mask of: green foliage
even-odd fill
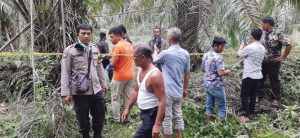
[[[291,5],[295,7],[299,10],[300,10],[300,1],[298,0],[288,0]]]
[[[11,136],[14,132],[15,126],[16,128],[16,123],[14,122],[12,121],[14,120],[8,119],[5,117],[1,117],[0,120],[0,137],[9,136]]]

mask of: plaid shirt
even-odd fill
[[[264,42],[263,44],[267,50],[267,57],[271,57],[281,55],[281,52],[282,46],[286,46],[291,44],[291,42],[290,40],[281,30],[277,29],[274,28],[272,32],[267,32],[265,33]]]

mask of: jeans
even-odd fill
[[[256,93],[260,79],[252,79],[248,77],[242,80],[241,95],[242,111],[244,116],[248,116],[250,114],[254,114],[256,99]]]
[[[214,87],[212,88],[206,87],[205,90],[207,94],[206,99],[206,115],[212,115],[212,110],[214,106],[215,105],[216,105],[218,112],[218,117],[222,119],[225,119],[226,117],[226,97],[225,90],[223,86],[219,87]]]
[[[141,121],[142,119],[142,124],[135,133],[133,137],[134,138],[152,138],[152,129],[154,125],[156,119],[158,108],[159,107],[155,107],[153,108],[148,109],[144,110],[141,110],[140,115]]]
[[[79,123],[80,133],[82,134],[83,138],[89,138],[90,124],[89,112],[90,114],[91,112],[92,120],[92,126],[94,133],[94,138],[102,138],[102,131],[104,123],[105,115],[105,111],[104,98],[102,92],[100,92],[94,95],[73,95],[74,104],[74,108],[76,113],[76,117]]]

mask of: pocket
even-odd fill
[[[78,70],[84,70],[86,66],[85,63],[85,57],[82,55],[84,54],[80,55],[75,55],[73,58],[73,64],[75,69]]]

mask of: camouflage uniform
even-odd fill
[[[287,46],[291,44],[290,40],[283,32],[279,30],[274,28],[272,32],[265,32],[264,41],[263,45],[264,45],[267,50],[267,55],[263,62],[262,66],[262,70],[263,76],[261,84],[261,89],[264,85],[264,81],[268,75],[271,86],[272,91],[271,96],[272,100],[279,99],[281,91],[281,84],[279,78],[279,74],[281,63],[281,62],[276,61],[272,61],[272,59],[277,57],[281,55],[281,50],[283,46]],[[262,96],[262,91],[258,92],[258,96]]]

